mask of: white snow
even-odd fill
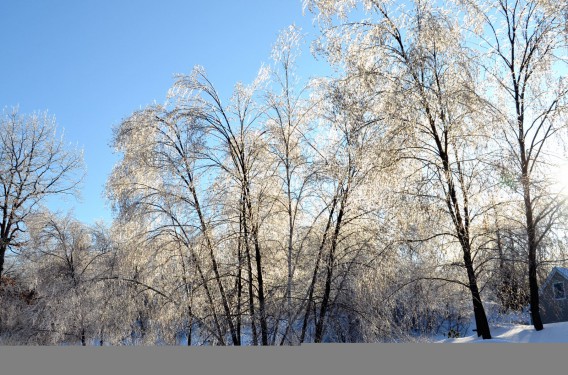
[[[476,335],[469,336],[461,338],[450,339],[446,339],[436,342],[443,343],[531,343],[568,343],[568,322],[545,324],[543,330],[539,331],[535,331],[533,325],[527,325],[513,324],[500,326],[491,328],[492,339],[488,340],[484,340]]]

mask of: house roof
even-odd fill
[[[566,278],[568,279],[568,268],[559,267],[555,267],[557,270],[559,272]]]
[[[568,268],[560,267],[554,267],[543,284],[541,286],[539,289],[539,294],[541,294],[547,286],[548,286],[552,279],[555,274],[559,274],[563,277],[568,280]]]

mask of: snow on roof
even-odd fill
[[[562,276],[568,280],[568,268],[560,267],[554,267],[543,284],[541,286],[539,289],[539,293],[542,293],[543,291],[548,285],[552,279],[554,275],[554,274],[558,273]]]

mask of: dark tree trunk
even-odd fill
[[[537,249],[535,227],[533,216],[530,193],[527,186],[525,189],[525,207],[527,226],[528,248],[528,269],[531,315],[534,327],[537,332],[544,328],[540,314],[540,309],[539,292],[537,274],[537,263],[536,259]]]
[[[531,316],[533,321],[533,325],[536,331],[540,331],[544,328],[540,314],[538,282],[537,277],[537,263],[536,259],[537,251],[536,226],[533,211],[533,202],[531,197],[530,188],[529,161],[525,151],[524,138],[520,142],[522,166],[521,164],[523,192],[527,230],[528,252],[528,268],[530,303]],[[519,129],[523,130],[523,118],[520,114],[518,121],[519,125]]]
[[[229,328],[233,344],[235,344],[239,341],[236,333],[232,319],[230,308],[227,300],[227,296],[224,289],[216,258],[215,259],[213,244],[208,230],[208,226],[205,220],[197,195],[197,193],[194,186],[191,186],[191,192],[193,197],[195,209],[198,215],[201,227],[206,243],[208,249],[212,267],[221,298],[223,307]],[[193,185],[193,177],[188,171],[188,179]],[[220,337],[224,346],[224,338]]]
[[[2,241],[2,244],[0,246],[0,279],[2,276],[4,267],[4,263],[5,255],[7,248],[7,247]],[[0,240],[1,242],[2,240],[0,238]]]
[[[484,339],[491,339],[490,329],[484,308],[481,299],[474,270],[470,251],[464,249],[464,262],[466,266],[469,283],[469,288],[471,293],[478,337],[480,336]]]
[[[309,285],[308,295],[304,317],[303,322],[300,339],[300,344],[304,342],[308,324],[311,307],[315,304],[313,300],[313,296],[319,270],[319,266],[321,261],[323,250],[327,241],[327,236],[329,232],[337,202],[337,195],[333,200],[326,226],[319,249],[310,286]],[[314,308],[314,319],[316,318],[315,307]]]
[[[249,242],[249,234],[247,221],[246,216],[244,198],[244,194],[241,201],[242,207],[243,233],[244,247],[247,265],[248,281],[249,307],[249,315],[250,317],[253,345],[258,345],[258,336],[256,328],[256,317],[254,300],[253,281],[252,267],[251,254]]]
[[[466,193],[464,191],[463,212],[463,217],[451,171],[449,157],[447,151],[447,134],[444,135],[444,143],[439,137],[433,121],[431,121],[432,129],[443,165],[443,170],[446,178],[447,196],[447,205],[451,217],[462,249],[464,262],[468,278],[468,287],[471,294],[478,337],[481,336],[485,339],[491,339],[490,329],[480,294],[472,258],[471,250],[469,226],[470,220],[468,202]],[[463,176],[458,162],[458,170],[460,174],[460,178]],[[463,180],[460,179],[461,185],[463,190]]]
[[[242,320],[241,313],[242,315],[241,309],[243,285],[242,284],[242,269],[243,265],[242,248],[242,212],[239,219],[239,234],[237,246],[237,250],[238,266],[236,282],[237,296],[237,303],[236,324],[237,336],[239,340],[239,346],[241,343],[241,328]]]
[[[319,317],[316,326],[314,342],[318,343],[322,342],[325,329],[325,323],[328,310],[331,291],[331,284],[333,276],[335,259],[335,253],[338,239],[341,228],[343,215],[344,215],[345,205],[348,194],[348,188],[343,193],[341,204],[338,214],[337,221],[335,227],[327,260],[327,272],[324,293],[320,310]]]
[[[471,294],[478,335],[486,339],[491,339],[490,329],[480,295],[472,259],[469,227],[470,223],[468,189],[464,179],[464,172],[460,161],[457,156],[457,150],[454,150],[456,157],[453,164],[457,167],[457,171],[453,169],[450,159],[450,144],[448,130],[448,119],[443,110],[438,114],[430,107],[424,88],[423,81],[418,74],[413,73],[413,77],[423,98],[424,108],[430,128],[442,166],[440,171],[445,182],[444,191],[449,214],[453,222],[456,233],[462,249],[464,261],[468,277],[468,287]],[[455,174],[463,194],[461,204],[457,192],[454,178]],[[443,91],[438,85],[439,93],[439,99]],[[444,126],[439,130],[437,120]]]
[[[253,211],[251,201],[251,194],[249,188],[249,184],[246,170],[243,165],[244,202],[246,203],[246,208],[248,213],[248,220],[251,227],[250,233],[252,238],[255,254],[255,263],[257,274],[257,285],[259,308],[258,312],[261,330],[261,341],[262,345],[267,346],[268,344],[268,330],[266,316],[266,305],[264,292],[264,288],[262,264],[262,258],[258,234],[259,229],[258,224],[253,221]],[[247,215],[245,211],[245,218]],[[245,223],[244,222],[246,228],[246,221]]]
[[[258,240],[258,227],[255,230],[255,254],[257,273],[258,292],[259,306],[259,314],[261,329],[261,335],[262,345],[268,345],[268,331],[266,315],[266,307],[264,292],[263,276],[262,265],[262,261],[260,247]]]

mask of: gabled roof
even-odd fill
[[[568,268],[556,267],[555,267],[557,270],[559,272],[566,278],[568,279]]]
[[[548,286],[555,274],[559,274],[568,281],[568,268],[560,267],[554,267],[543,284],[541,286],[539,289],[539,294],[543,294],[542,293],[547,286]]]

